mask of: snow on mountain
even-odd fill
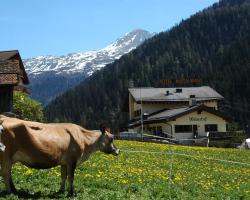
[[[149,33],[148,31],[137,29],[133,31],[128,33],[103,49],[95,51],[91,51],[80,53],[71,53],[66,55],[60,56],[40,56],[28,59],[23,60],[24,65],[29,77],[31,81],[31,93],[32,97],[40,101],[44,104],[46,104],[65,91],[70,88],[76,85],[81,81],[87,77],[91,75],[96,71],[104,67],[108,64],[119,58],[123,55],[129,52],[134,49],[147,39],[153,36],[156,33]]]
[[[119,58],[123,55],[129,52],[134,49],[139,45],[145,40],[154,35],[144,30],[137,29],[131,32],[127,33],[124,37],[120,38],[116,41],[108,46],[100,50],[96,51],[91,51],[80,53],[72,53],[67,55],[61,56],[41,56],[24,60],[25,67],[29,75],[38,75],[47,72],[58,74],[66,74],[83,73],[89,76],[94,72],[99,69]]]

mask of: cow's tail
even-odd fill
[[[2,124],[3,122],[4,121],[0,119],[0,152],[4,152],[6,147],[5,146],[2,142],[1,140],[1,136],[3,132],[4,128]]]

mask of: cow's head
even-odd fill
[[[113,142],[114,140],[114,136],[110,133],[108,131],[107,132],[105,127],[106,126],[102,125],[100,127],[101,134],[102,134],[100,139],[101,145],[101,146],[100,150],[105,153],[108,154],[112,154],[117,156],[119,154],[120,150],[115,146]]]

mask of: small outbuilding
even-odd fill
[[[20,90],[26,92],[27,92],[27,88],[24,86],[29,84],[29,80],[27,75],[20,55],[18,50],[15,50],[11,51],[0,51],[0,113],[7,112],[11,112],[12,110],[13,98],[13,90]]]

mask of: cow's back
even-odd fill
[[[13,162],[19,161],[28,166],[36,168],[49,168],[68,161],[72,153],[72,149],[70,146],[74,143],[74,149],[76,149],[75,156],[78,156],[79,152],[79,147],[77,147],[77,130],[78,126],[71,124],[46,124],[34,122],[26,121],[18,119],[3,117],[3,123],[4,131],[2,135],[2,141],[6,147],[6,154],[12,158]]]

